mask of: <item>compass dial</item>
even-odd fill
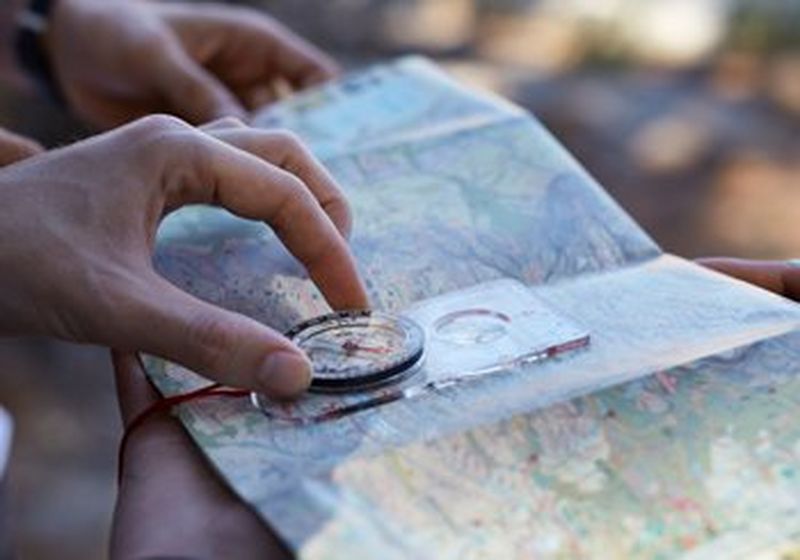
[[[313,365],[313,374],[310,390],[321,392],[340,392],[364,389],[404,378],[422,358],[424,346],[424,332],[416,323],[408,319],[385,313],[365,310],[337,312],[312,319],[296,326],[287,333],[288,337],[308,355]]]

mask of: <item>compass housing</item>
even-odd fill
[[[417,323],[407,318],[383,312],[368,310],[336,311],[298,324],[285,334],[309,356],[314,368],[309,392],[340,393],[371,389],[405,379],[417,370],[424,354],[424,331]]]

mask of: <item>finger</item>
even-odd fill
[[[254,111],[272,103],[291,97],[294,93],[294,88],[287,80],[277,75],[271,82],[266,83],[262,81],[239,87],[236,92],[239,99],[241,99],[249,110]]]
[[[271,55],[265,58],[265,74],[270,75],[279,74],[287,79],[294,87],[303,88],[322,83],[336,77],[340,72],[337,64],[334,60],[312,44],[303,39],[275,20],[263,14],[259,14],[247,22],[255,29],[252,42],[255,53],[262,49]]]
[[[238,97],[243,100],[246,107],[251,111],[256,111],[267,105],[271,104],[277,100],[278,96],[274,88],[269,85],[260,82],[253,85],[241,88],[237,93]]]
[[[0,166],[4,166],[26,159],[44,151],[44,148],[37,142],[33,140],[15,133],[0,128]]]
[[[786,295],[787,289],[784,277],[789,267],[784,261],[757,261],[729,258],[705,258],[698,259],[698,263],[722,273],[782,295]]]
[[[226,534],[226,551],[231,558],[289,558],[275,537],[230,491],[208,468],[204,458],[178,423],[168,415],[154,415],[134,432],[129,432],[121,450],[121,482],[113,524],[111,550],[111,558],[152,558],[154,551],[176,550],[176,546],[185,553],[179,557],[201,557],[208,548],[208,543],[182,539],[179,535],[190,535],[195,539],[203,537],[197,533],[199,527],[214,527],[214,535]],[[115,365],[119,398],[126,430],[136,416],[158,400],[134,355],[115,352],[111,355]],[[162,516],[158,512],[166,512],[169,519],[169,529],[165,531]]]
[[[142,284],[124,286],[118,299],[124,307],[126,319],[110,336],[109,345],[128,351],[142,351],[175,362],[224,385],[258,391],[276,398],[289,398],[299,395],[309,386],[311,375],[311,366],[307,357],[286,338],[266,326],[244,316],[214,306],[185,293],[153,272]],[[144,388],[132,385],[128,376],[119,380],[120,393],[125,399],[124,418],[147,401],[150,395]],[[130,361],[120,360],[120,368],[136,369]]]
[[[225,117],[236,117],[242,119],[246,118],[246,112],[230,91],[216,78],[210,74],[187,55],[177,43],[169,42],[155,64],[156,84],[175,114],[195,124],[199,124]]]
[[[295,135],[281,131],[267,131],[250,128],[230,129],[203,130],[213,137],[253,154],[297,176],[310,190],[322,208],[343,236],[349,237],[352,227],[352,214],[346,198],[333,178],[324,167],[308,150]]]
[[[291,84],[299,89],[303,89],[324,83],[336,77],[340,72],[338,65],[332,59],[313,46],[287,30],[283,30],[280,34],[281,40],[278,44],[277,54],[274,60],[278,67],[278,71],[289,80]]]
[[[207,135],[198,133],[189,144],[177,145],[167,153],[162,155],[167,187],[167,209],[173,209],[186,204],[199,203],[219,205],[244,218],[262,220],[269,224],[292,254],[302,263],[331,306],[338,309],[368,307],[368,299],[353,257],[345,241],[304,182],[298,177],[248,153]]]
[[[144,370],[140,363],[137,354],[127,353],[111,350],[111,356],[115,377],[115,382],[123,425],[127,427],[136,417],[159,399],[159,395],[146,378]]]

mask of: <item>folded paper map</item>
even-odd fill
[[[402,312],[418,301],[499,279],[520,281],[557,312],[576,319],[591,335],[590,348],[540,363],[512,367],[444,389],[317,424],[289,425],[273,422],[245,399],[214,399],[182,406],[179,418],[221,476],[301,558],[463,559],[478,558],[734,558],[787,550],[800,539],[800,341],[800,306],[662,252],[531,115],[503,100],[458,85],[428,61],[412,57],[358,73],[262,111],[255,126],[289,128],[299,134],[336,177],[352,204],[356,221],[351,243],[376,309]],[[330,310],[299,266],[264,224],[237,219],[218,209],[192,206],[171,216],[160,230],[156,266],[170,281],[202,298],[281,329]],[[149,372],[165,395],[188,391],[207,381],[176,365],[150,357]]]

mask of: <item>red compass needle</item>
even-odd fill
[[[383,347],[374,347],[362,346],[350,340],[348,340],[342,344],[342,349],[346,351],[349,354],[357,352],[357,351],[368,352],[379,354],[386,354],[391,352],[391,349]]]

